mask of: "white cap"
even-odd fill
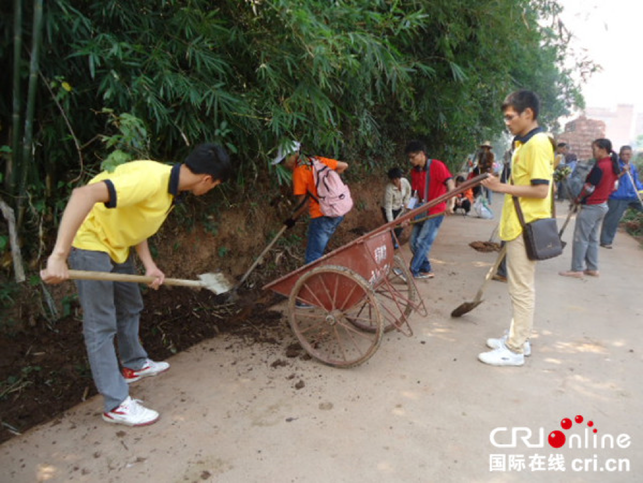
[[[277,156],[272,160],[271,164],[274,165],[279,164],[286,157],[291,154],[298,152],[301,146],[300,142],[293,140],[292,141],[288,141],[279,147]]]

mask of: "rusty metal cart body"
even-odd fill
[[[396,330],[410,336],[412,332],[408,319],[414,310],[423,316],[427,315],[426,305],[420,298],[408,264],[401,256],[394,254],[392,230],[401,224],[414,218],[420,217],[432,207],[476,185],[489,175],[484,174],[465,182],[458,188],[421,206],[306,265],[264,286],[287,297],[289,323],[299,342],[309,354],[324,363],[338,367],[350,367],[358,365],[369,359],[379,347],[384,332]]]

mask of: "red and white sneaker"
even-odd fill
[[[102,414],[103,420],[110,423],[121,424],[129,426],[141,426],[150,425],[156,422],[159,418],[159,413],[153,410],[146,408],[140,404],[140,400],[132,399],[129,395],[117,408]]]
[[[155,362],[149,359],[147,359],[144,365],[141,369],[135,370],[125,367],[122,368],[122,374],[128,384],[139,380],[144,377],[156,376],[156,375],[168,370],[170,366],[168,362]]]

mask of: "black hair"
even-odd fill
[[[455,180],[456,183],[460,182],[464,182],[465,180],[464,176],[458,175]]]
[[[395,168],[390,169],[387,174],[389,179],[392,180],[400,178],[402,178],[403,174],[401,169],[397,167],[393,167]]]
[[[185,164],[193,174],[207,174],[212,176],[215,181],[218,180],[225,183],[231,176],[232,169],[229,155],[223,147],[212,143],[204,143],[195,147],[185,160]]]
[[[612,167],[613,171],[616,175],[620,174],[620,166],[618,161],[618,157],[612,148],[612,143],[609,139],[603,138],[599,138],[594,140],[592,144],[597,146],[598,148],[603,149],[608,153],[612,163]]]
[[[563,142],[559,142],[557,145],[557,147],[567,147],[567,143]]]
[[[421,151],[426,153],[426,145],[421,141],[417,140],[413,140],[409,142],[408,142],[406,146],[404,151],[407,155],[411,153],[419,152]]]
[[[520,114],[529,108],[532,110],[534,121],[538,118],[540,107],[540,101],[538,96],[533,92],[525,89],[513,92],[506,97],[502,105],[502,112],[509,108],[513,108],[516,112]]]
[[[627,150],[632,151],[632,147],[629,145],[622,145],[619,151],[619,155],[620,157],[623,153],[623,152]]]

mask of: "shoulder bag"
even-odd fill
[[[538,219],[526,224],[524,218],[517,196],[512,196],[515,208],[520,222],[523,229],[523,236],[528,258],[531,260],[544,260],[556,257],[562,254],[563,248],[559,234],[555,217]]]

